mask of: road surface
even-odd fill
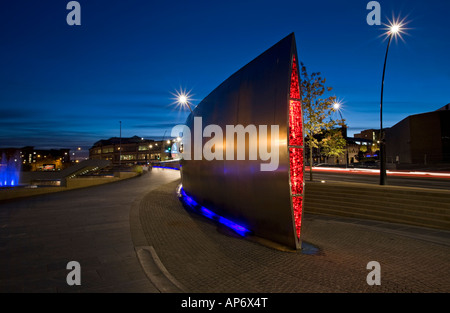
[[[450,190],[450,178],[433,178],[394,176],[387,176],[387,185],[411,187],[425,188]],[[351,182],[373,184],[379,184],[379,175],[375,174],[352,174],[348,172],[326,172],[322,170],[313,170],[313,179],[319,181],[323,180],[327,181],[328,180],[346,182]],[[308,169],[305,173],[305,180],[309,180],[310,176]]]

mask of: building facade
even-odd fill
[[[158,161],[171,160],[177,153],[177,148],[176,140],[170,139],[156,141],[135,136],[130,138],[123,138],[113,137],[106,140],[97,141],[89,150],[89,159],[97,159],[110,160],[115,165],[126,165],[124,164],[142,165],[147,164],[153,161]]]
[[[449,105],[447,105],[436,111],[413,115],[407,117],[386,131],[386,159],[387,163],[402,164],[421,164],[425,165],[432,164],[450,163],[450,114]]]
[[[359,133],[354,134],[354,139],[359,138],[363,139],[370,140],[375,143],[376,141],[377,143],[380,139],[379,134],[380,134],[380,130],[378,129],[366,129],[368,130],[364,130]]]

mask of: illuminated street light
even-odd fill
[[[342,102],[338,100],[334,102],[333,103],[333,109],[339,113],[341,118],[343,128],[346,127],[341,111]],[[347,133],[345,130],[345,134],[346,138],[345,137],[346,143],[346,169],[348,166],[348,148],[347,137]]]
[[[178,101],[181,106],[187,106],[193,115],[193,111],[189,103],[188,98],[185,94],[180,94],[182,95],[179,95]]]
[[[392,25],[390,29],[390,30],[392,34],[396,34],[399,33],[400,27],[400,25],[396,24],[394,25]]]
[[[344,121],[342,120],[344,120],[341,112],[342,102],[343,101],[337,100],[335,101],[334,101],[332,105],[334,110],[337,111],[340,115],[342,121],[342,125],[344,125]]]
[[[187,98],[183,93],[181,96],[180,94],[178,101],[179,99],[179,103],[184,105],[187,104]]]
[[[385,185],[387,176],[386,173],[386,161],[385,140],[385,136],[383,128],[383,102],[384,82],[386,65],[388,53],[390,45],[392,38],[398,36],[401,38],[401,34],[403,33],[403,26],[405,25],[402,20],[401,22],[393,20],[388,26],[388,30],[385,34],[389,36],[385,57],[383,69],[381,90],[380,113],[380,185]]]
[[[176,104],[182,108],[186,107],[187,106],[191,112],[192,114],[193,112],[191,105],[189,103],[191,99],[190,91],[186,92],[185,90],[181,90],[179,91],[174,92],[176,93],[171,93],[177,98],[174,98]]]
[[[334,110],[338,111],[340,109],[341,103],[337,102],[334,102],[333,105]]]

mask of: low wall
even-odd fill
[[[304,208],[306,213],[319,214],[359,218],[406,224],[441,229],[450,230],[450,191],[419,188],[402,187],[355,183],[329,182],[323,183],[306,181]]]
[[[30,188],[26,187],[18,188],[8,188],[0,189],[0,200],[10,200],[10,199],[27,197],[57,192],[70,190],[88,187],[98,185],[110,183],[138,176],[140,174],[133,172],[123,172],[118,175],[114,177],[93,177],[77,178],[67,179],[67,187],[44,187]]]

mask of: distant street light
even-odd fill
[[[193,115],[193,111],[190,105],[188,100],[189,100],[187,95],[185,94],[180,94],[178,98],[178,103],[182,106],[187,106]]]
[[[339,101],[335,101],[333,104],[333,109],[339,113],[342,121],[342,126],[343,128],[346,127],[342,114],[340,108],[341,110],[342,103]],[[346,144],[346,169],[348,166],[348,145],[347,138],[345,138]]]
[[[181,108],[188,107],[193,117],[195,116],[195,115],[191,106],[189,102],[190,102],[190,91],[186,92],[185,90],[181,90],[179,91],[175,91],[177,92],[172,94],[177,97],[176,98],[176,102]],[[183,145],[182,140],[179,136],[174,141],[180,143],[179,150],[181,153],[183,150]]]
[[[333,104],[333,109],[339,113],[341,118],[342,121],[343,119],[343,117],[340,108],[341,110],[341,107],[342,103],[338,101],[335,101]],[[344,124],[343,121],[342,124]]]
[[[182,104],[186,104],[187,102],[187,97],[183,94],[182,93],[179,97],[179,102]]]
[[[175,103],[178,106],[182,108],[186,107],[187,106],[191,112],[192,114],[193,112],[191,105],[190,106],[191,96],[190,91],[185,91],[187,90],[180,89],[178,92],[178,90],[171,94],[176,97],[171,99],[175,100],[174,104]]]
[[[383,100],[384,82],[386,65],[388,53],[390,45],[392,38],[396,36],[401,34],[402,30],[403,23],[394,21],[389,26],[389,31],[385,34],[389,35],[388,43],[386,51],[383,69],[381,90],[380,113],[380,185],[386,185],[386,160],[385,141],[385,137],[383,127]]]

